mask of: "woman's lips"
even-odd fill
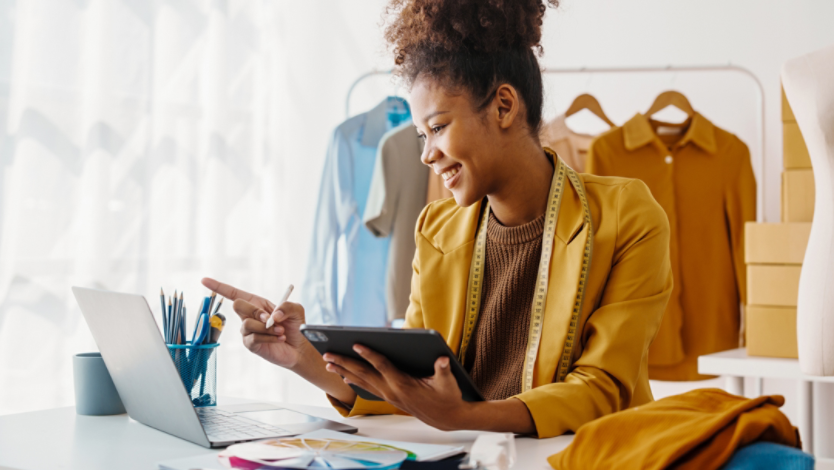
[[[444,184],[446,188],[451,190],[459,181],[461,177],[462,167],[459,163],[442,174],[444,180]]]

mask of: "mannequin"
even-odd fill
[[[800,278],[797,314],[798,351],[800,367],[804,374],[834,376],[834,190],[834,92],[834,46],[788,61],[783,67],[781,75],[785,93],[803,136],[810,155],[815,181],[815,208],[809,241]]]

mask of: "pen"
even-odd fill
[[[287,289],[281,301],[278,305],[278,307],[287,301],[294,288],[294,287],[291,283]],[[271,313],[266,323],[266,329],[271,328],[274,324],[274,320]]]
[[[216,292],[214,292],[212,291],[209,302],[207,313],[211,314],[211,311],[215,301],[216,297]]]
[[[213,344],[218,342],[220,335],[225,324],[225,316],[219,313],[210,317],[210,327],[209,339],[206,343]]]

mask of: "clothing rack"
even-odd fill
[[[543,74],[563,74],[640,73],[699,72],[735,72],[746,76],[752,80],[758,90],[758,118],[757,127],[759,131],[759,145],[758,172],[760,179],[757,183],[757,221],[764,222],[764,198],[766,181],[765,148],[765,93],[763,85],[756,75],[746,68],[728,63],[724,65],[699,65],[681,66],[675,65],[659,66],[613,67],[544,68]],[[351,85],[347,94],[345,107],[346,117],[350,117],[350,101],[352,93],[359,83],[370,77],[378,75],[391,75],[392,69],[386,70],[373,70],[359,76]]]

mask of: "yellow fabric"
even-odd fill
[[[588,424],[579,429],[572,443],[564,450],[548,458],[548,462],[556,470],[579,469],[625,469],[658,470],[669,468],[680,470],[710,470],[719,468],[728,461],[737,448],[759,441],[773,442],[797,448],[801,447],[798,431],[778,408],[785,402],[783,396],[764,396],[752,399],[731,395],[719,389],[700,389],[676,396],[665,398],[641,407],[614,414]]]
[[[734,135],[716,127],[698,113],[682,125],[660,123],[638,114],[622,126],[602,134],[592,143],[586,164],[587,172],[598,175],[637,178],[645,182],[668,216],[671,229],[670,253],[675,284],[659,333],[651,347],[649,356],[650,378],[662,380],[697,380],[709,377],[697,374],[697,356],[739,347],[740,306],[745,300],[745,268],[743,254],[743,229],[745,222],[756,220],[756,186],[747,146]],[[685,132],[675,134],[675,127]]]
[[[515,396],[526,404],[534,420],[539,437],[550,437],[577,430],[582,424],[610,413],[650,402],[652,398],[648,380],[647,350],[659,327],[661,317],[672,289],[672,277],[668,252],[669,228],[666,216],[643,182],[621,178],[608,178],[579,174],[588,196],[595,233],[591,266],[583,309],[579,319],[570,372],[563,383],[552,383],[564,346],[580,274],[583,250],[588,231],[583,222],[583,210],[579,197],[571,185],[565,185],[554,241],[542,336],[534,372],[534,389]],[[405,328],[432,328],[442,335],[454,353],[458,354],[462,333],[468,277],[481,203],[465,208],[459,207],[452,198],[429,204],[418,219],[410,305],[406,315]],[[387,403],[371,402],[358,398],[351,411],[332,400],[336,408],[345,416],[395,413],[396,409]]]

